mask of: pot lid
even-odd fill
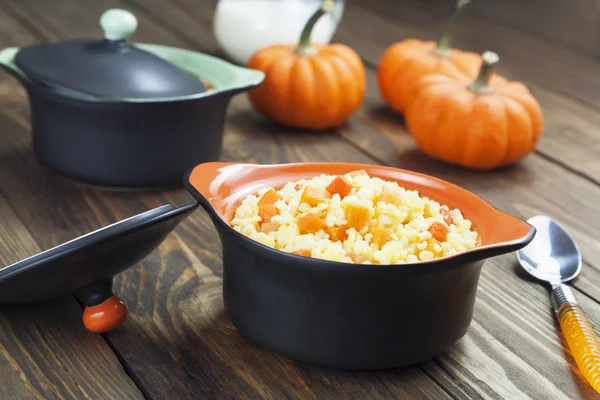
[[[0,304],[40,302],[56,297],[80,292],[90,285],[103,282],[110,282],[115,275],[138,263],[160,245],[172,230],[199,206],[195,202],[179,207],[175,207],[169,204],[145,212],[84,235],[4,268],[0,267]]]
[[[99,19],[106,38],[100,40],[86,39],[74,39],[51,44],[34,45],[21,49],[15,57],[15,63],[32,81],[59,89],[64,89],[102,98],[133,98],[137,99],[178,97],[199,94],[207,90],[199,78],[155,55],[127,43],[127,39],[133,34],[138,24],[134,15],[123,9],[109,9]]]

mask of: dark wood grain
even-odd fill
[[[567,228],[578,240],[587,263],[575,286],[596,299],[600,299],[598,290],[599,276],[597,260],[598,243],[595,236],[596,223],[590,221],[596,199],[600,194],[600,188],[586,179],[574,175],[557,164],[536,156],[529,158],[518,166],[493,173],[482,174],[451,167],[427,157],[418,150],[409,134],[402,129],[398,117],[384,110],[378,105],[370,112],[364,110],[364,120],[349,125],[341,131],[344,136],[386,164],[435,175],[473,191],[503,210],[524,218],[539,214],[551,215]],[[552,374],[557,373],[563,376],[548,376],[544,379],[526,380],[511,380],[512,376],[507,375],[498,380],[491,380],[481,373],[479,361],[487,360],[496,369],[529,371],[540,360],[538,351],[527,352],[527,347],[516,349],[513,354],[498,361],[497,357],[507,351],[503,342],[496,339],[497,330],[510,325],[519,326],[524,322],[514,320],[521,314],[492,314],[495,305],[489,305],[499,296],[514,296],[513,302],[518,303],[523,295],[518,291],[529,292],[533,283],[515,280],[515,259],[512,255],[490,261],[482,273],[482,282],[489,278],[488,289],[481,283],[475,315],[475,321],[480,321],[480,327],[484,330],[499,318],[503,322],[478,339],[487,338],[499,347],[486,347],[484,351],[471,352],[474,342],[464,347],[460,359],[476,359],[470,381],[475,391],[505,398],[515,390],[533,393],[542,389],[532,387],[540,382],[571,381],[570,388],[566,383],[559,388],[567,398],[572,391],[580,390],[580,382],[567,375],[562,375],[560,367],[553,368]],[[529,304],[524,315],[536,315],[545,314],[547,326],[554,326],[550,311],[549,294],[545,293],[545,306],[539,308]],[[534,333],[510,330],[510,339],[515,339],[517,343],[537,342],[540,338]],[[443,357],[439,359],[446,372],[458,364],[465,369],[464,363],[449,361]],[[557,358],[550,357],[540,364],[547,366],[557,362]],[[554,349],[555,355],[567,360],[561,349]],[[472,328],[467,336],[467,340],[476,333]],[[493,294],[485,298],[484,292],[493,290]],[[532,363],[528,366],[520,363],[528,359]],[[369,109],[370,94],[364,109]],[[593,396],[589,390],[581,396]],[[512,282],[513,286],[505,286],[503,282]],[[596,308],[595,301],[590,301],[591,306]],[[559,340],[560,334],[556,332],[555,340]],[[509,382],[512,390],[506,390]],[[577,371],[572,363],[573,372]],[[600,320],[594,326],[600,326]]]
[[[223,312],[220,282],[221,269],[220,246],[210,222],[202,210],[197,212],[182,224],[155,253],[138,266],[118,276],[115,288],[131,307],[131,317],[122,328],[105,336],[131,375],[149,398],[534,398],[596,398],[577,372],[551,314],[548,290],[521,274],[511,254],[488,261],[481,279],[473,324],[466,337],[446,354],[416,367],[375,373],[353,373],[325,370],[296,364],[252,345],[237,333]],[[597,252],[598,199],[600,188],[593,182],[539,156],[533,156],[515,168],[487,175],[471,173],[433,161],[417,151],[401,120],[382,108],[369,70],[369,89],[364,107],[343,130],[319,135],[289,131],[266,121],[251,110],[244,95],[234,99],[230,108],[223,158],[264,163],[295,161],[330,160],[385,163],[430,173],[469,188],[501,208],[521,216],[542,212],[554,215],[570,229],[579,240],[588,262],[594,265]],[[154,193],[109,193],[75,185],[37,165],[29,147],[27,109],[24,99],[9,100],[10,88],[0,98],[12,106],[0,115],[0,124],[8,127],[6,135],[0,136],[0,146],[10,160],[0,166],[0,188],[20,218],[32,229],[33,236],[44,248],[106,224],[167,202],[182,204],[190,199],[182,190]],[[219,54],[209,34],[213,1],[176,0],[167,5],[157,0],[145,1],[81,3],[64,0],[50,3],[29,0],[16,3],[1,2],[0,8],[12,11],[21,27],[35,25],[38,41],[101,35],[96,20],[105,8],[117,6],[133,9],[141,24],[135,40],[175,45]],[[390,25],[388,18],[361,8],[361,22],[340,30],[340,37],[363,53],[374,40],[367,33]],[[587,265],[577,287],[598,298],[598,272]],[[595,325],[600,327],[600,308],[593,299],[578,291],[581,302]],[[584,127],[580,114],[574,115],[571,123]],[[421,23],[430,17],[419,10]],[[585,110],[570,103],[577,113]]]
[[[478,18],[467,11],[456,32],[454,43],[455,47],[480,53],[489,50],[497,52],[501,58],[502,70],[508,77],[523,79],[560,92],[596,106],[600,105],[599,82],[595,77],[600,70],[600,66],[595,59],[583,55],[568,47],[560,46],[542,39],[525,31],[515,29],[492,20]],[[423,39],[437,39],[441,28],[452,12],[453,2],[447,1],[424,1],[414,0],[392,3],[386,0],[374,0],[368,4],[356,2],[348,5],[345,23],[353,19],[353,12],[363,24],[351,26],[358,37],[377,35],[379,44],[385,46],[407,37],[419,37]],[[381,55],[377,48],[373,48],[363,56],[379,59]],[[398,28],[393,32],[386,28],[385,20]],[[533,7],[527,2],[521,2],[522,9]]]
[[[142,398],[141,394],[122,368],[120,363],[106,342],[99,336],[86,332],[81,321],[82,310],[74,298],[63,298],[46,304],[23,306],[5,306],[0,309],[0,349],[2,354],[0,358],[0,399],[117,398],[129,399]],[[0,265],[9,265],[34,254],[41,250],[29,230],[17,216],[4,197],[0,196],[0,224],[2,231],[0,238]],[[0,82],[0,96],[3,110],[22,109],[27,98],[16,82],[3,78]],[[2,18],[2,29],[0,35],[0,42],[2,46],[12,43],[34,43],[36,38],[12,19]],[[14,159],[8,148],[0,147],[0,169],[16,168],[10,161]],[[11,131],[19,136],[22,127],[2,124],[2,131],[4,135]]]
[[[535,87],[534,93],[540,101],[544,111],[546,128],[538,152],[545,158],[555,161],[571,170],[575,170],[589,180],[597,182],[598,171],[597,150],[600,145],[600,132],[598,126],[600,119],[600,112],[553,91]],[[402,119],[388,110],[382,102],[378,92],[376,89],[368,91],[363,110],[366,110],[368,123],[360,128],[345,131],[345,136],[384,162],[393,163],[418,157],[429,159],[419,152],[412,138],[406,130]],[[369,62],[376,63],[377,59],[368,52],[384,51],[385,47],[381,44],[380,35],[392,32],[402,32],[401,25],[385,20],[383,16],[368,13],[363,9],[357,10],[354,5],[350,5],[347,10],[346,18],[340,26],[338,36],[353,45]],[[559,219],[568,210],[570,204],[577,204],[582,200],[576,191],[575,196],[566,203],[557,204],[555,210],[533,207],[521,211],[523,216],[528,217],[536,213],[549,213]],[[599,276],[584,269],[585,279],[580,280],[580,288],[600,300],[598,289]],[[432,161],[429,172],[435,174],[445,169],[459,177],[463,171]],[[355,32],[351,27],[359,27],[359,20],[366,20],[380,28],[376,31]],[[542,172],[534,167],[530,170],[534,172],[540,171],[539,176],[548,182],[548,189],[540,189],[538,193],[544,193],[556,183],[550,172]],[[595,227],[589,226],[586,233],[579,235],[578,241],[590,243],[590,231]],[[373,72],[368,72],[368,87],[377,88],[377,82]],[[517,170],[531,162],[546,164],[534,156],[517,166]],[[591,256],[598,250],[595,244],[584,252]],[[426,37],[428,33],[421,31],[416,37]],[[470,186],[474,191],[481,191],[486,189]],[[506,171],[500,171],[499,176],[507,177]],[[418,168],[423,162],[417,161],[413,167]],[[563,223],[571,225],[569,212],[569,217]],[[540,180],[533,177],[528,177],[535,181]],[[476,177],[481,174],[469,174]],[[489,199],[498,204],[496,199]],[[593,261],[588,265],[595,266]],[[495,184],[499,183],[495,180],[491,180]]]
[[[493,186],[499,186],[501,181],[504,189],[521,184],[523,180],[546,182],[546,186],[539,189],[539,193],[548,193],[556,182],[552,169],[552,163],[544,161],[545,156],[556,160],[572,169],[584,169],[596,179],[597,149],[600,145],[600,123],[600,112],[590,107],[586,107],[554,92],[546,91],[540,96],[545,113],[546,128],[540,148],[543,158],[533,156],[508,171],[501,171],[492,175],[494,179],[480,179],[489,175],[467,172],[430,159],[419,152],[412,138],[405,128],[402,118],[390,112],[382,101],[378,91],[376,78],[372,69],[367,69],[367,95],[362,108],[346,129],[341,130],[342,135],[377,159],[388,164],[403,166],[441,176],[459,184],[465,184],[459,179],[468,180],[468,188],[477,192],[502,207],[507,200],[498,196],[488,197],[487,192],[506,194],[506,190],[494,190]],[[403,31],[402,25],[389,21],[356,2],[349,4],[336,37],[355,48],[368,62],[376,63],[376,57],[371,54],[384,52],[385,47],[383,37],[399,37]],[[163,25],[191,38],[197,36],[205,38],[211,34],[206,25],[194,23],[198,19],[205,21],[212,17],[214,0],[202,3],[189,0],[177,0],[174,4],[174,12],[163,20]],[[547,200],[535,199],[535,193],[528,193],[519,211],[509,204],[507,210],[528,217],[540,212],[550,213],[571,229],[573,222],[561,218],[562,213],[570,216],[569,206],[583,201],[578,192],[571,191],[572,196],[557,201],[553,209],[543,205]],[[591,256],[600,250],[598,243],[591,243],[590,235],[595,229],[594,225],[588,224],[585,216],[580,216],[579,230],[584,229],[577,237],[578,241],[586,243],[584,252]],[[600,300],[600,274],[585,269],[580,289]],[[149,4],[135,0],[136,7],[153,14],[157,14],[161,1],[155,0]],[[532,162],[547,167],[539,169],[526,167]],[[564,170],[563,177],[568,181],[571,174]],[[416,37],[428,36],[422,29]],[[373,9],[377,11],[383,7],[373,3]],[[531,187],[523,186],[523,192],[527,192]],[[587,196],[593,202],[595,193]],[[589,188],[595,192],[594,185],[590,183]],[[557,166],[556,171],[564,169]],[[512,174],[518,175],[511,180]]]
[[[280,398],[285,395],[300,398],[323,398],[328,393],[331,398],[344,397],[345,387],[352,380],[351,390],[373,394],[372,398],[387,398],[398,392],[414,398],[444,397],[445,393],[418,368],[407,368],[403,374],[404,378],[394,380],[391,391],[376,374],[356,375],[310,369],[305,373],[293,363],[254,347],[237,334],[223,314],[220,280],[220,247],[208,218],[201,212],[193,215],[150,257],[137,267],[120,275],[115,284],[115,289],[129,304],[131,313],[128,321],[116,332],[106,335],[109,341],[127,365],[130,373],[143,387],[148,397],[155,398],[176,394],[178,398],[190,398],[201,395],[217,398],[245,397],[254,398]],[[22,203],[15,206],[28,223],[36,224],[41,233],[56,228],[53,219],[70,218],[69,237],[85,233],[88,220],[100,226],[166,202],[180,204],[190,200],[182,191],[167,192],[157,196],[150,194],[129,195],[116,193],[106,194],[87,188],[67,188],[68,183],[37,166],[27,146],[25,129],[12,141],[0,139],[0,145],[11,149],[11,153],[17,153],[20,147],[22,160],[15,160],[19,174],[0,169],[0,177],[15,198],[32,198],[35,192],[44,194],[45,204]],[[235,134],[241,129],[232,123],[226,140],[231,150],[236,142],[243,151],[236,158],[246,157],[260,162],[294,160],[324,159],[337,148],[330,138],[306,142],[305,137],[289,135],[289,140],[295,144],[295,149],[274,147],[268,152],[262,144],[261,156],[257,158],[244,137]],[[249,118],[240,113],[233,120],[247,128],[257,118]],[[341,149],[360,161],[370,161],[347,145]],[[59,206],[61,193],[67,193],[72,203]],[[270,129],[260,124],[256,131],[265,130],[262,138],[266,143]],[[40,183],[40,187],[18,183],[24,181]],[[30,208],[35,207],[36,216],[28,216]],[[55,241],[40,234],[36,239]],[[9,125],[11,116],[7,116],[3,123]]]
[[[381,107],[381,101],[377,93],[373,73],[369,72],[369,89],[365,106],[359,115],[342,133],[354,143],[385,163],[422,171],[439,176],[462,185],[481,194],[488,200],[512,213],[526,217],[539,213],[553,215],[571,230],[576,230],[570,220],[573,213],[571,206],[580,209],[579,202],[584,201],[586,211],[598,194],[596,185],[589,183],[586,179],[578,178],[567,188],[560,189],[558,197],[554,191],[556,183],[571,180],[571,174],[556,164],[535,156],[515,168],[502,171],[493,175],[492,180],[486,175],[471,173],[436,162],[424,156],[417,151],[411,138],[402,127],[402,121]],[[578,287],[598,299],[599,274],[588,265],[578,283]],[[591,245],[584,252],[590,257],[596,254],[598,243],[589,243],[595,224],[590,224],[585,214],[579,217],[583,231],[578,234],[578,240]],[[502,395],[515,394],[502,385],[491,384],[483,393]],[[364,35],[352,36],[346,34],[347,42],[360,51],[361,47],[355,44],[364,40]],[[186,31],[185,20],[166,19],[174,26]],[[519,380],[515,386],[535,392],[528,380]],[[554,193],[549,199],[540,199],[539,193]],[[358,17],[349,26],[356,28],[359,24]],[[578,390],[580,386],[577,381],[569,389]],[[513,188],[518,189],[518,195],[506,191]],[[368,10],[364,9],[360,17],[364,20]],[[519,369],[528,370],[527,366],[519,365]],[[511,278],[514,272],[512,267],[509,272]],[[589,396],[593,394],[588,390],[584,395]],[[568,396],[569,388],[562,392]],[[514,258],[508,264],[514,266]],[[546,294],[545,301],[548,308],[548,298]],[[343,35],[344,29],[343,24],[340,30]],[[571,118],[581,123],[579,118]],[[522,343],[524,338],[520,338],[518,343]],[[557,136],[556,129],[550,124]],[[388,136],[395,138],[391,142]],[[560,218],[564,214],[569,218]],[[535,356],[530,361],[535,363]],[[552,382],[556,377],[549,377]],[[572,363],[573,371],[577,371]],[[529,186],[530,181],[535,187]],[[535,339],[535,335],[529,337]]]
[[[0,311],[0,398],[8,400],[37,399],[101,398],[137,399],[143,397],[122,368],[117,358],[105,341],[99,336],[86,331],[81,322],[81,308],[74,298],[69,297],[38,305],[16,306],[3,306]],[[3,231],[0,237],[0,265],[9,265],[40,251],[30,232],[14,212],[4,197],[0,196],[0,225]]]
[[[469,9],[469,15],[485,21],[490,20],[494,22],[536,37],[557,45],[573,50],[596,59],[600,54],[599,42],[600,36],[600,8],[597,2],[593,0],[581,0],[577,1],[561,0],[548,1],[544,0],[529,0],[525,3],[519,0],[504,0],[500,2],[492,0],[475,0]]]
[[[538,68],[533,68],[524,62],[536,59],[555,65],[553,61],[534,44],[526,44],[522,47],[535,52],[524,58],[511,54],[516,50],[511,47],[509,52],[497,50],[494,43],[498,35],[485,34],[485,38],[491,40],[490,49],[500,52],[502,59],[498,71],[510,78],[525,81],[543,108],[546,128],[537,152],[562,164],[599,183],[600,168],[597,152],[600,147],[600,110],[594,105],[586,106],[569,94],[564,94],[554,86],[554,82],[565,78],[553,75],[538,74]],[[378,0],[366,6],[358,2],[349,2],[341,23],[334,39],[352,45],[371,66],[376,65],[387,46],[396,41],[409,37],[416,37],[424,40],[436,38],[445,20],[451,11],[453,1],[443,0],[427,2],[429,9],[416,0],[392,5],[384,0]],[[170,11],[169,18],[160,18],[162,0],[127,0],[133,9],[142,9],[163,26],[167,27],[184,40],[181,45],[198,46],[204,51],[224,57],[219,51],[211,29],[215,0],[200,2],[185,0],[177,0]],[[483,14],[487,17],[493,15],[495,10],[504,7],[491,0],[479,0],[470,5],[466,13],[466,20],[458,27],[455,43],[457,47],[474,51],[484,51],[485,47],[473,48],[469,40],[476,34],[470,31],[466,35],[464,25],[470,25],[471,14],[477,16],[476,23],[481,24],[479,16]],[[491,24],[499,25],[510,23],[509,15],[514,19],[537,10],[532,4],[512,1],[503,12],[504,18],[494,18]],[[544,17],[556,19],[563,0],[550,1],[544,13]],[[561,37],[565,37],[564,32],[573,28],[572,17],[553,25],[552,33],[560,32]],[[578,3],[576,7],[570,7],[568,12],[582,14],[586,7]],[[600,8],[589,11],[590,18],[597,18],[600,13]],[[369,81],[372,94],[377,91],[377,81]],[[521,73],[535,70],[535,80]],[[528,36],[528,31],[524,30],[511,33]],[[576,85],[588,86],[583,77]],[[589,24],[582,23],[580,29],[591,29]],[[512,39],[511,43],[521,42],[521,37]],[[549,22],[538,22],[546,27]],[[566,67],[560,71],[571,71]],[[554,12],[551,17],[546,12]],[[388,14],[395,15],[391,19]]]
[[[590,222],[589,212],[597,203],[595,199],[600,195],[598,185],[565,169],[560,165],[535,155],[529,157],[514,167],[490,173],[471,172],[445,164],[430,158],[419,150],[410,134],[405,128],[402,119],[382,105],[378,94],[368,91],[363,108],[359,113],[362,118],[354,124],[349,125],[340,132],[349,140],[384,163],[435,175],[473,191],[502,209],[525,218],[540,214],[551,215],[569,229],[579,243],[587,266],[582,273],[582,278],[574,285],[600,301],[600,266],[596,261],[596,256],[600,250],[600,243],[594,234],[597,222]],[[374,73],[368,73],[368,86],[373,87],[376,83]],[[578,123],[586,123],[577,119]],[[565,144],[564,148],[571,148]]]
[[[579,56],[572,58],[565,55],[555,56],[559,61],[554,60],[550,50],[545,49],[551,44],[537,45],[523,32],[511,30],[509,36],[493,30],[497,24],[477,19],[473,22],[469,19],[470,9],[457,30],[455,44],[457,48],[473,51],[493,50],[499,53],[501,60],[498,69],[499,73],[513,79],[524,81],[541,104],[544,114],[545,130],[537,150],[543,156],[561,163],[596,182],[600,173],[597,161],[597,153],[600,146],[600,128],[596,122],[600,117],[600,109],[594,104],[586,106],[579,97],[579,87],[590,92],[595,91],[589,81],[597,82],[593,69],[598,67],[598,63]],[[387,46],[394,42],[411,37],[427,40],[435,39],[450,9],[446,1],[421,2],[412,0],[390,7],[385,1],[376,0],[366,7],[356,2],[349,3],[335,39],[352,45],[370,65],[376,65]],[[490,1],[482,0],[482,4],[475,2],[480,10],[492,6]],[[528,2],[520,2],[523,13],[534,8]],[[485,34],[479,34],[472,24],[485,25]],[[561,0],[548,2],[557,5]],[[566,85],[568,90],[563,90],[560,85]],[[375,89],[378,83],[372,80],[373,84]],[[547,73],[549,68],[556,73]],[[513,3],[513,11],[518,6]],[[580,68],[585,72],[575,72]]]
[[[137,267],[122,274],[115,282],[115,289],[130,305],[131,317],[118,332],[108,334],[107,338],[147,396],[153,398],[189,398],[206,396],[212,398],[352,398],[362,393],[374,398],[406,397],[415,398],[443,398],[449,396],[418,367],[407,368],[386,386],[377,374],[354,374],[305,368],[253,346],[240,337],[223,314],[220,281],[220,247],[208,218],[202,213],[196,213],[184,224],[150,257]],[[180,204],[189,201],[189,196],[181,191],[171,191],[159,195],[148,193],[133,198],[128,194],[104,193],[88,188],[77,187],[37,165],[28,147],[27,132],[29,128],[23,111],[5,114],[5,123],[21,126],[23,133],[4,139],[2,145],[17,157],[18,174],[0,171],[0,178],[6,178],[4,187],[12,198],[32,199],[14,206],[28,222],[34,223],[26,209],[34,209],[44,222],[36,221],[36,226],[55,230],[61,219],[70,227],[69,234],[74,236],[165,202]],[[334,133],[315,135],[285,132],[249,111],[246,98],[233,100],[225,141],[224,158],[266,163],[277,162],[343,159],[349,157],[358,162],[372,162],[372,158],[365,156]],[[41,10],[50,27],[40,29],[50,40],[74,36],[72,32],[61,32],[67,25],[58,22],[62,7],[55,2],[52,10]],[[138,35],[148,41],[167,42],[171,39],[168,32],[156,28]],[[46,238],[40,235],[37,239],[48,245],[70,238],[54,235]],[[46,206],[31,198],[34,192],[46,193]],[[68,196],[69,202],[59,203],[60,192]],[[91,16],[87,22],[90,27],[97,19]],[[104,4],[96,10],[98,15],[108,4]],[[94,15],[94,10],[87,8],[88,15]],[[138,19],[145,21],[143,14]],[[30,185],[21,185],[26,180]]]

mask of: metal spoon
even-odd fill
[[[517,258],[524,269],[536,278],[550,283],[552,287],[552,304],[566,341],[577,364],[585,378],[597,392],[600,392],[600,344],[591,323],[583,311],[570,287],[564,284],[573,279],[580,273],[582,266],[582,260],[580,251],[577,245],[570,235],[557,223],[548,217],[544,216],[535,216],[527,221],[538,230],[534,239],[528,246],[517,252]]]

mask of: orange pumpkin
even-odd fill
[[[470,0],[457,0],[456,9],[451,19],[446,26],[437,42],[412,39],[407,39],[393,44],[387,48],[378,64],[377,71],[378,84],[382,97],[389,107],[398,112],[403,114],[411,101],[411,93],[415,83],[421,78],[432,73],[443,73],[453,76],[460,76],[466,74],[475,77],[481,60],[480,56],[475,53],[451,49],[452,34],[463,10]]]
[[[407,110],[405,117],[407,126],[420,148],[429,155],[449,163],[477,170],[488,170],[510,165],[525,157],[535,149],[543,131],[543,117],[541,108],[526,86],[519,82],[510,82],[499,76],[490,84],[490,79],[494,74],[495,67],[499,60],[495,53],[485,52],[482,57],[481,69],[477,78],[474,82],[467,76],[456,78],[442,74],[434,74],[421,79],[416,86],[414,101]]]
[[[251,103],[256,110],[283,125],[310,130],[324,130],[334,128],[346,122],[363,102],[366,86],[366,77],[364,65],[356,52],[348,46],[340,44],[327,45],[311,43],[310,38],[313,27],[321,16],[333,10],[334,2],[330,0],[325,0],[306,24],[297,45],[278,44],[261,49],[254,53],[249,62],[247,67],[265,72],[265,79],[261,85],[248,93]]]

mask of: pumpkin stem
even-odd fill
[[[475,81],[468,86],[469,89],[477,93],[489,93],[493,92],[493,88],[490,85],[490,80],[493,75],[495,71],[496,66],[499,61],[499,57],[495,52],[487,51],[482,54],[482,63],[480,68],[479,73]]]
[[[336,3],[332,0],[323,0],[319,8],[310,18],[304,27],[299,40],[299,44],[296,50],[296,53],[302,55],[311,55],[315,54],[315,49],[311,45],[310,40],[312,31],[318,20],[325,14],[333,11]]]
[[[463,9],[472,1],[470,0],[456,0],[456,8],[453,15],[449,21],[445,26],[438,40],[436,47],[433,51],[434,54],[444,57],[448,56],[449,51],[451,47],[452,37],[455,28],[457,24],[461,17]]]

